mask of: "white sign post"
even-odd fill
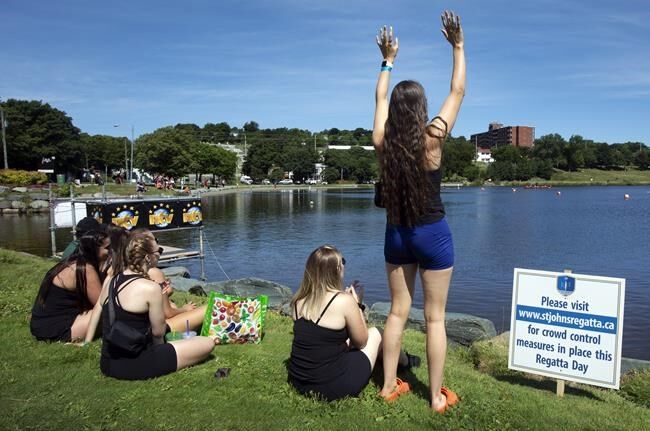
[[[564,380],[617,389],[619,388],[625,290],[625,279],[514,268],[514,274],[509,355],[509,368]]]

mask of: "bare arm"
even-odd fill
[[[431,138],[444,139],[452,130],[456,120],[465,92],[466,68],[464,50],[464,37],[460,21],[460,17],[449,11],[445,11],[441,17],[443,26],[442,33],[452,46],[453,54],[453,68],[451,82],[450,92],[443,104],[438,114],[446,123],[446,125],[438,119],[434,119],[427,128],[427,133]]]
[[[88,343],[92,341],[95,337],[96,330],[100,320],[102,312],[103,304],[108,294],[108,287],[110,283],[111,278],[107,278],[102,289],[98,299],[95,304],[90,318],[86,332],[84,343]]]
[[[376,150],[381,150],[381,146],[383,141],[385,125],[388,115],[388,89],[390,81],[390,71],[387,67],[383,67],[379,74],[375,95],[376,103],[372,138],[373,144]],[[394,38],[392,26],[389,30],[385,25],[380,30],[376,40],[384,60],[391,64],[391,69],[396,57],[399,45],[398,38]]]
[[[94,267],[89,264],[85,264],[86,278],[86,293],[89,300],[94,306],[98,301],[98,299],[102,290],[102,285],[98,274]]]
[[[142,294],[146,295],[146,299],[148,306],[148,311],[154,344],[161,344],[165,341],[163,339],[165,332],[165,317],[163,307],[163,295],[160,289],[160,286],[154,283],[147,283],[147,288],[143,290]]]
[[[163,309],[164,315],[166,319],[173,317],[182,312],[180,309],[173,307],[171,302],[167,293],[171,290],[170,285],[166,291],[164,286],[168,286],[168,281],[165,276],[163,272],[158,268],[150,268],[148,272],[150,279],[161,286],[161,291],[163,294]]]
[[[359,349],[365,348],[368,338],[368,331],[364,316],[358,305],[358,300],[353,288],[349,290],[347,295],[340,295],[345,302],[344,305],[344,311],[346,326],[348,330],[351,345]]]

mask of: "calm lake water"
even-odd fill
[[[532,190],[493,187],[482,190],[478,188],[444,189],[443,198],[455,243],[456,261],[448,302],[448,311],[474,314],[492,320],[499,332],[509,329],[513,274],[514,267],[554,271],[570,268],[575,273],[626,278],[626,292],[623,349],[623,356],[650,360],[650,299],[650,265],[648,258],[650,235],[650,187],[591,187]],[[253,276],[275,281],[297,289],[307,256],[317,246],[327,243],[336,245],[347,258],[346,281],[359,280],[364,284],[367,303],[389,300],[383,258],[384,211],[373,206],[373,191],[352,189],[284,190],[273,191],[249,191],[204,197],[206,248],[206,272],[210,281]],[[0,220],[0,246],[46,256],[49,251],[48,216],[2,216]],[[198,237],[183,231],[160,234],[161,242],[188,247],[198,247]],[[188,268],[197,279],[201,269],[198,261],[179,262]],[[70,237],[66,230],[57,232],[58,250],[64,248]],[[422,307],[422,294],[418,286],[414,306]],[[622,199],[625,193],[632,195],[630,201]]]

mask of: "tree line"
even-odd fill
[[[263,179],[279,180],[292,171],[294,179],[301,181],[314,176],[316,162],[327,165],[321,177],[330,183],[340,180],[362,183],[378,179],[378,166],[374,152],[361,147],[372,147],[371,130],[360,128],[349,130],[333,128],[317,132],[294,128],[262,129],[256,121],[249,121],[241,127],[232,127],[226,122],[208,123],[201,127],[195,124],[180,124],[164,127],[140,136],[135,142],[134,166],[151,173],[180,177],[189,174],[212,174],[232,181],[237,171],[237,154],[229,149],[247,153],[240,171],[259,181]],[[475,163],[476,151],[475,145],[463,136],[447,138],[443,152],[444,176],[446,180],[527,180],[534,177],[549,179],[555,170],[575,171],[582,168],[617,169],[633,166],[644,170],[649,168],[650,156],[647,145],[637,142],[611,144],[595,142],[575,134],[567,141],[557,134],[549,134],[536,139],[533,148],[506,146],[491,149],[495,162],[486,166]],[[44,102],[10,99],[1,103],[9,124],[6,129],[7,149],[10,168],[36,170],[44,157],[54,157],[54,167],[59,172],[72,172],[92,167],[103,172],[125,167],[125,158],[131,157],[129,138],[83,134],[66,114]],[[327,149],[335,144],[352,146],[349,150]]]

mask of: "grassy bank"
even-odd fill
[[[574,172],[556,170],[550,180],[539,178],[533,178],[527,181],[508,181],[500,182],[499,185],[509,186],[540,185],[563,186],[615,185],[650,185],[650,170],[641,171],[635,168],[629,168],[625,170],[615,171],[608,171],[596,169],[584,169]]]
[[[415,386],[413,393],[400,398],[395,404],[387,405],[376,396],[378,386],[372,381],[359,399],[350,399],[328,404],[300,396],[287,385],[285,363],[290,351],[292,325],[290,319],[269,312],[266,336],[260,345],[219,346],[207,362],[172,375],[144,382],[126,382],[102,377],[98,365],[101,341],[94,342],[87,348],[35,342],[29,333],[28,317],[38,284],[52,261],[0,249],[0,380],[4,383],[0,396],[0,429],[185,429],[344,430],[474,429],[478,430],[571,429],[602,429],[643,430],[650,421],[650,374],[640,375],[630,379],[620,392],[579,385],[568,387],[564,399],[554,396],[554,382],[536,380],[506,369],[503,360],[505,349],[496,342],[477,344],[473,349],[449,348],[445,382],[462,396],[462,402],[444,417],[432,414],[428,407],[426,367],[404,376]],[[424,356],[424,335],[407,330],[404,341],[407,351]],[[212,375],[219,367],[231,367],[230,377],[216,381]],[[174,298],[182,304],[190,296],[177,291]]]

